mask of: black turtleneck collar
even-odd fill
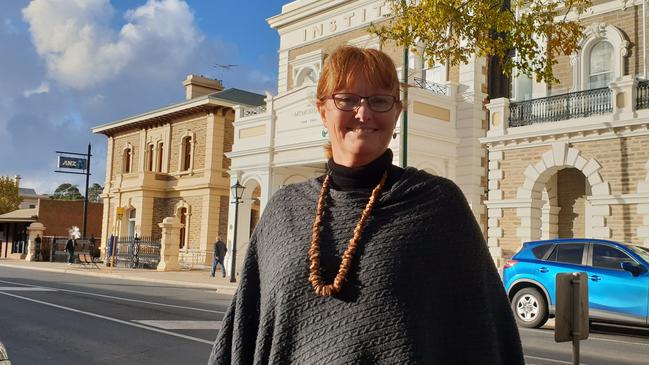
[[[327,166],[332,179],[332,187],[337,190],[372,190],[379,182],[386,170],[388,171],[388,178],[383,190],[388,190],[396,180],[400,177],[404,170],[402,168],[392,165],[393,154],[391,150],[387,149],[382,155],[373,161],[366,165],[358,167],[348,167],[335,163],[333,159],[329,159]]]

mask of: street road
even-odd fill
[[[38,364],[205,364],[225,310],[230,302],[231,296],[219,295],[213,290],[188,288],[159,284],[0,267],[0,341],[4,343],[13,365]]]
[[[649,329],[640,329],[598,324],[593,324],[588,339],[580,342],[580,365],[649,365]],[[524,349],[526,364],[545,364],[549,365],[572,364],[572,342],[555,343],[554,338],[553,320],[543,328],[536,329],[519,328]]]
[[[0,267],[0,339],[7,349],[13,365],[34,364],[205,364],[225,310],[230,302],[231,296],[217,294],[214,290],[186,288],[168,285]],[[610,326],[593,325],[589,339],[581,342],[581,364],[594,365],[615,365],[649,364],[649,330],[629,329]],[[570,342],[555,344],[552,322],[542,329],[520,329],[527,364],[544,364],[548,365],[571,364],[572,346]]]

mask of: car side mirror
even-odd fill
[[[630,261],[626,261],[621,263],[621,268],[626,271],[630,272],[633,276],[637,276],[641,274],[644,271],[642,267],[635,263],[629,262]]]

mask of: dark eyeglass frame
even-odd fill
[[[356,111],[361,105],[364,99],[366,102],[368,107],[374,112],[379,113],[383,113],[388,112],[394,108],[394,106],[398,100],[394,95],[382,94],[373,95],[369,96],[362,96],[352,93],[335,93],[330,96],[321,99],[324,100],[331,99],[338,110],[349,112]],[[371,99],[375,98],[377,97],[384,97],[389,98],[392,102],[389,108],[384,110],[376,110],[372,105]],[[336,97],[342,95],[359,98],[358,102],[350,109],[341,107],[340,102]]]

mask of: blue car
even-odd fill
[[[585,239],[561,239],[527,242],[504,266],[503,280],[518,324],[523,327],[537,328],[543,325],[549,317],[553,317],[556,302],[555,291],[555,282],[557,273],[584,272],[588,273],[589,315],[591,321],[623,324],[635,326],[649,326],[649,248],[607,240]]]

